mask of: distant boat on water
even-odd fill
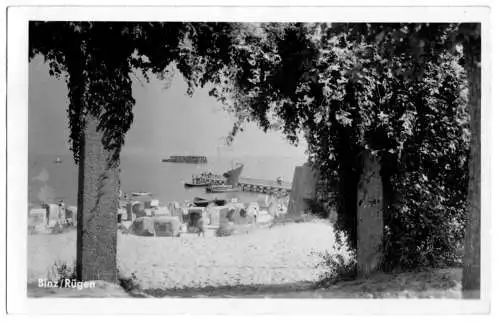
[[[206,193],[218,193],[237,192],[242,190],[239,186],[239,179],[244,167],[244,164],[239,164],[239,166],[228,171],[223,174],[226,179],[225,184],[221,185],[211,185],[206,188]]]
[[[220,193],[237,192],[241,191],[241,188],[236,186],[230,185],[213,185],[206,188],[206,190],[207,193]]]
[[[206,198],[200,197],[195,197],[193,200],[193,204],[198,207],[206,207],[211,203],[213,203],[218,206],[224,206],[227,202],[227,201],[223,199],[215,198],[211,200]]]
[[[244,166],[243,164],[239,164],[239,166],[228,171],[223,174],[223,175],[226,179],[226,185],[235,186],[237,186],[239,183],[239,179],[243,170]]]
[[[186,163],[192,163],[196,164],[207,163],[208,161],[206,156],[205,156],[186,155],[188,156],[171,156],[168,158],[163,158],[162,161],[163,162]]]
[[[210,185],[221,185],[225,183],[226,179],[224,176],[210,172],[203,172],[198,175],[193,175],[193,178],[191,182],[185,182],[184,184],[186,188],[199,187],[206,187]]]
[[[58,164],[62,163],[62,159],[59,157],[57,157],[54,161],[54,163]]]
[[[205,198],[201,197],[195,197],[193,201],[193,204],[198,207],[204,207],[208,206],[208,205],[211,201]]]
[[[132,192],[131,195],[134,196],[138,197],[141,196],[150,196],[153,194],[150,192]]]
[[[199,183],[192,183],[186,182],[184,183],[185,187],[191,188],[192,187],[206,187],[210,185],[211,184],[207,182]]]

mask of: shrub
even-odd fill
[[[304,199],[306,206],[307,213],[313,214],[320,218],[324,219],[328,218],[328,210],[325,205],[325,204],[321,203],[318,199],[312,198],[314,199],[306,198],[308,199]]]
[[[54,281],[58,281],[58,286],[63,286],[63,283],[68,279],[71,281],[76,279],[77,278],[76,273],[76,262],[73,262],[73,264],[69,264],[64,262],[56,261],[52,267],[48,275],[49,277],[48,278]]]
[[[356,278],[356,272],[357,272],[355,251],[350,246],[347,234],[341,231],[334,230],[335,239],[335,243],[332,250],[320,253],[321,261],[316,267],[324,270],[320,275],[318,285],[320,287],[328,287],[340,281],[352,280]]]
[[[136,291],[140,289],[140,287],[137,281],[137,277],[136,277],[135,273],[132,273],[130,277],[125,277],[119,274],[118,272],[118,281],[120,286],[128,293]]]
[[[422,174],[406,174],[404,181],[405,190],[401,190],[400,200],[387,211],[384,217],[385,223],[383,253],[385,257],[383,263],[386,270],[398,268],[403,269],[411,269],[424,266],[439,267],[453,266],[460,263],[461,256],[461,246],[463,242],[466,214],[465,191],[462,199],[455,200],[451,197],[460,193],[452,192],[444,186],[436,185],[437,179],[430,181],[421,181]],[[395,183],[395,188],[402,184]]]

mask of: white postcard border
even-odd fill
[[[472,313],[483,312],[489,310],[490,254],[490,160],[491,103],[490,98],[490,35],[483,33],[482,56],[482,125],[483,129],[482,148],[483,169],[482,180],[482,254],[482,299],[478,301],[468,300],[370,300],[317,299],[284,300],[266,299],[253,300],[233,299],[38,299],[27,298],[26,289],[27,265],[27,236],[26,223],[27,197],[28,97],[28,36],[27,29],[29,20],[97,20],[108,21],[131,20],[154,21],[287,21],[386,22],[393,21],[432,22],[482,22],[485,31],[489,30],[489,9],[485,7],[413,7],[409,8],[343,7],[332,8],[252,7],[172,7],[166,9],[152,7],[140,8],[114,7],[10,7],[8,13],[8,40],[7,137],[8,152],[7,195],[7,241],[8,245],[7,266],[8,274],[7,293],[8,311],[12,313],[108,313],[193,314],[212,313],[253,314],[276,313],[296,314],[383,313],[399,314],[408,313]]]

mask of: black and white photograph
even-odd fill
[[[48,7],[22,17],[26,41],[17,59],[25,65],[16,73],[27,74],[22,107],[8,103],[8,173],[21,169],[25,176],[17,183],[23,193],[8,202],[7,244],[13,243],[11,225],[16,222],[16,239],[26,247],[18,255],[26,265],[14,274],[25,282],[21,295],[29,301],[60,299],[182,299],[187,301],[219,299],[312,299],[345,300],[459,300],[489,310],[489,264],[485,250],[485,223],[489,223],[488,189],[485,185],[485,119],[488,115],[489,90],[484,90],[488,26],[486,19],[488,8],[450,11],[449,19],[430,12],[429,19],[381,19],[377,10],[370,19],[331,19],[325,14],[299,16],[291,19],[285,8],[262,8],[252,15],[252,8],[197,9],[193,16],[163,16],[131,16],[92,15],[82,19],[89,10],[57,18]],[[24,161],[15,162],[14,144],[25,145]],[[261,15],[257,12],[280,12],[286,17]],[[13,117],[20,121],[23,130],[15,129]],[[406,18],[413,9],[399,9]],[[25,111],[14,117],[14,109]],[[160,12],[178,9],[156,8]],[[250,18],[240,16],[246,9]]]

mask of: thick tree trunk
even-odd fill
[[[366,276],[378,270],[382,259],[382,253],[380,248],[382,244],[383,234],[383,194],[382,179],[380,173],[381,168],[380,162],[376,156],[372,155],[367,150],[362,153],[362,164],[363,170],[360,176],[358,187],[357,228],[357,252],[358,276]]]
[[[117,245],[117,214],[119,190],[119,169],[117,164],[113,165],[108,162],[112,152],[105,150],[102,140],[103,132],[97,130],[98,119],[88,114],[86,118],[86,126],[82,134],[79,165],[77,234],[77,278],[83,281],[96,280],[103,280],[116,283],[117,278],[116,255]]]
[[[462,286],[464,298],[480,298],[480,287],[481,273],[480,275],[481,261],[481,68],[473,59],[469,59],[468,67],[469,87],[469,104],[471,135],[471,143],[469,165],[469,184],[468,188],[469,216],[466,228],[465,239],[465,252],[463,262],[463,273]]]

